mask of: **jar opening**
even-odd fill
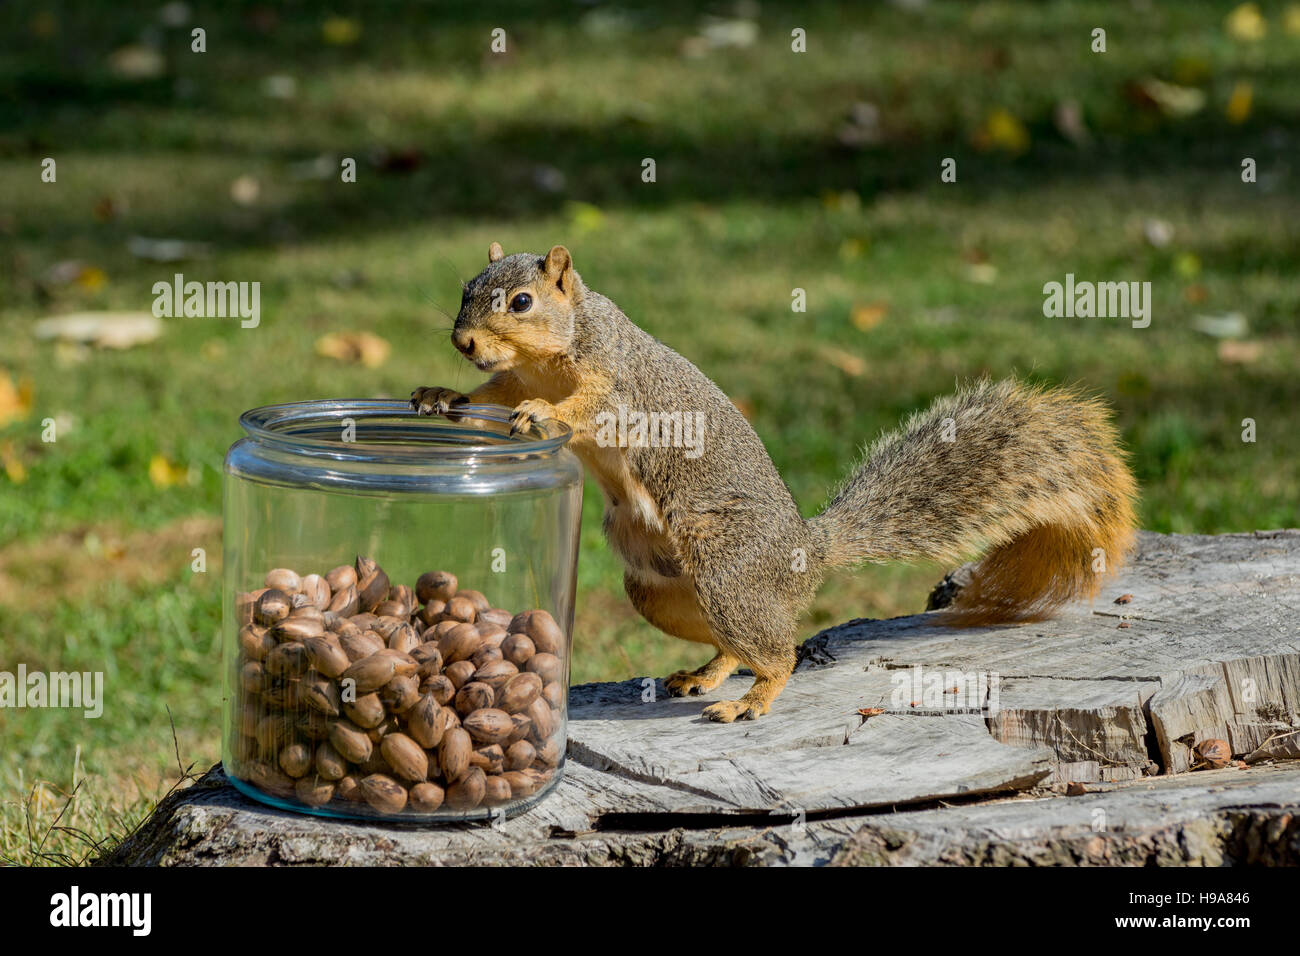
[[[402,462],[427,462],[431,459],[453,460],[530,457],[553,454],[571,438],[570,426],[558,421],[544,421],[513,437],[509,434],[511,410],[500,405],[457,405],[455,421],[444,417],[418,415],[407,403],[395,400],[331,399],[264,406],[244,412],[239,421],[252,440],[293,453],[346,460]]]

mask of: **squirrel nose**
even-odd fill
[[[475,343],[471,334],[463,330],[457,330],[452,334],[453,345],[467,357],[472,356],[475,350]]]

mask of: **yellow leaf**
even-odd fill
[[[27,474],[25,468],[18,455],[12,442],[5,442],[0,448],[0,461],[9,480],[14,484],[22,484],[26,479]]]
[[[322,25],[322,37],[325,43],[332,45],[344,46],[354,44],[359,40],[361,33],[361,25],[355,19],[334,16],[325,20]]]
[[[603,227],[605,219],[603,211],[598,207],[588,203],[577,201],[569,201],[565,207],[571,228],[578,232],[594,232]]]
[[[1240,41],[1256,41],[1261,39],[1267,34],[1267,24],[1257,3],[1249,2],[1240,5],[1231,11],[1225,19],[1225,28],[1229,35]]]
[[[1226,117],[1232,124],[1241,124],[1249,118],[1252,106],[1253,89],[1251,84],[1240,80],[1235,85],[1225,110]]]
[[[151,459],[148,471],[150,481],[158,488],[165,488],[186,480],[189,474],[188,469],[170,462],[161,454],[155,454]]]
[[[1201,268],[1201,263],[1199,258],[1195,253],[1185,252],[1180,254],[1175,258],[1174,263],[1175,271],[1181,276],[1185,278],[1192,278],[1200,274]]]
[[[856,327],[863,331],[868,331],[879,325],[889,311],[889,305],[885,302],[876,302],[868,304],[854,306],[851,315],[851,320]]]
[[[82,268],[75,279],[76,284],[88,291],[95,291],[102,287],[107,280],[107,276],[103,269],[91,266]]]
[[[1005,108],[1000,107],[991,111],[986,118],[984,123],[974,136],[976,148],[984,150],[998,149],[1013,154],[1019,154],[1028,149],[1030,141],[1029,133],[1021,121]]]
[[[31,410],[34,390],[31,381],[26,379],[16,385],[10,374],[0,377],[0,428],[11,422],[25,419]]]

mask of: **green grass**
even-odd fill
[[[684,58],[680,47],[700,26],[690,4],[632,4],[599,33],[581,5],[544,17],[538,4],[359,5],[360,41],[348,47],[322,43],[321,22],[351,6],[302,2],[261,28],[252,3],[199,9],[183,30],[158,26],[155,3],[74,14],[75,5],[5,6],[0,56],[0,380],[31,383],[31,408],[0,426],[0,669],[106,670],[110,701],[97,722],[59,711],[0,711],[0,853],[39,861],[27,832],[49,826],[78,766],[77,826],[98,841],[129,826],[187,765],[217,758],[221,461],[246,407],[310,397],[404,395],[420,383],[470,387],[479,377],[445,341],[446,317],[494,239],[511,252],[567,243],[585,280],[714,378],[747,411],[806,514],[814,512],[863,443],[959,381],[986,374],[1082,383],[1113,403],[1142,486],[1142,525],[1159,531],[1218,532],[1299,524],[1300,344],[1295,276],[1300,200],[1295,184],[1300,37],[1283,31],[1283,4],[1262,3],[1269,34],[1257,42],[1234,41],[1222,26],[1231,4],[931,3],[919,10],[815,4],[788,14],[764,4],[755,46]],[[34,339],[34,318],[87,309],[148,310],[152,284],[181,270],[188,278],[261,281],[263,320],[255,331],[216,319],[172,319],[158,342],[122,352],[79,352]],[[598,494],[589,486],[582,539],[575,680],[666,672],[703,654],[651,631],[621,598],[619,567],[600,537]],[[836,579],[811,612],[808,630],[851,617],[916,611],[941,567],[884,567]],[[1144,331],[1117,320],[1043,318],[1041,286],[1069,272],[1081,279],[1152,281],[1155,317]],[[368,329],[395,345],[381,369],[342,365],[313,352],[322,333]],[[1236,311],[1246,315],[1258,358],[1228,363],[1193,319]],[[106,55],[148,32],[167,56],[164,76],[128,81],[107,69]],[[125,244],[133,234],[210,242],[213,256],[172,266],[133,259]],[[1134,85],[1150,76],[1201,90],[1205,108],[1179,119],[1138,103]],[[980,148],[976,133],[997,108],[1012,112],[1029,137],[1022,153]],[[841,146],[836,135],[858,101],[879,108],[879,140],[860,149]],[[295,178],[295,165],[324,154],[358,159],[357,183]],[[1093,142],[1079,147],[1058,132],[1052,115],[1063,100],[1078,102]],[[50,266],[74,258],[105,273],[100,287],[47,281]],[[411,171],[381,170],[369,157],[383,150],[419,149],[422,158]],[[195,476],[159,489],[148,475],[157,454]],[[275,73],[297,78],[293,100],[267,98],[262,80]],[[1241,83],[1253,92],[1249,117],[1230,123],[1224,109]],[[252,206],[231,201],[230,183],[245,174],[261,184]],[[1168,221],[1174,240],[1158,248],[1143,238],[1146,219]],[[887,309],[874,328],[857,328],[853,308],[879,303]],[[58,830],[40,851],[77,854],[77,837]],[[491,28],[510,34],[505,58],[486,54]],[[564,172],[559,192],[537,185],[541,164]],[[191,26],[208,29],[208,53],[187,51]],[[809,53],[789,53],[791,27],[808,30]],[[1243,156],[1258,160],[1259,184],[1239,181]],[[1108,29],[1108,53],[1089,52],[1092,27]],[[957,184],[939,182],[940,160],[957,159]],[[44,156],[58,161],[57,184],[38,181]],[[44,418],[61,422],[56,444],[39,440]],[[190,573],[194,547],[208,550],[208,572]],[[658,182],[640,182],[642,158],[656,158]],[[1257,421],[1258,442],[1241,442],[1242,418]],[[807,290],[807,312],[790,311],[793,288]],[[107,198],[119,212],[106,220],[94,211]]]

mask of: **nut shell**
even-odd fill
[[[371,807],[382,813],[395,814],[403,810],[407,802],[407,791],[400,783],[384,774],[374,773],[362,779],[359,786],[360,794]]]
[[[402,778],[416,783],[426,781],[428,773],[428,756],[418,743],[404,733],[390,733],[384,737],[380,747],[381,754],[395,773]]]

